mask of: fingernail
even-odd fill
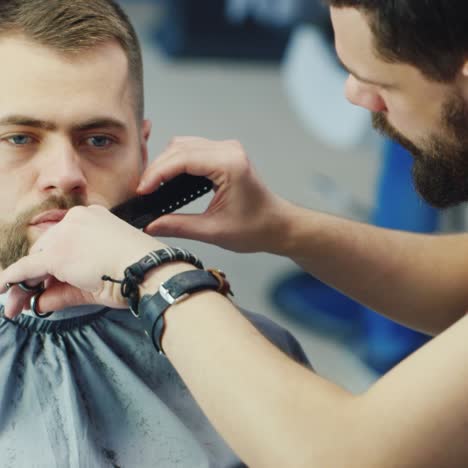
[[[146,189],[148,185],[148,182],[146,181],[142,181],[138,187],[137,189],[138,191],[142,191]]]

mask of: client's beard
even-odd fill
[[[24,212],[18,216],[14,222],[10,223],[0,223],[0,266],[4,269],[15,263],[20,259],[28,254],[33,242],[28,235],[29,224],[34,217],[46,211],[57,209],[64,210],[68,210],[74,207],[83,205],[81,196],[75,195],[53,196],[41,204]]]
[[[413,177],[416,190],[430,204],[438,208],[446,208],[468,201],[468,106],[463,97],[457,94],[452,94],[442,106],[441,121],[441,128],[444,134],[438,135],[430,135],[422,145],[418,146],[406,138],[391,125],[383,113],[374,113],[372,117],[374,128],[398,143],[405,148],[414,156]]]

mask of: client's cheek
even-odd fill
[[[7,227],[3,226],[0,230],[0,265],[5,268],[15,263],[24,256],[28,255],[31,243],[28,237],[27,227],[23,225],[16,225]]]

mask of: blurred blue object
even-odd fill
[[[310,275],[302,271],[298,271],[277,280],[273,285],[270,292],[271,300],[281,313],[309,328],[338,339],[349,340],[361,336],[362,332],[362,325],[359,314],[361,305]]]
[[[438,229],[440,220],[440,212],[427,204],[417,194],[412,184],[411,170],[413,162],[412,157],[408,152],[396,143],[386,140],[384,147],[384,161],[380,181],[378,186],[376,207],[371,222],[379,227],[424,233],[433,233]],[[428,336],[409,329],[393,322],[367,308],[363,307],[362,311],[365,328],[365,337],[366,343],[365,352],[362,358],[369,366],[382,373],[388,370],[429,340]]]

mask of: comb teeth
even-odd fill
[[[195,176],[187,174],[183,174],[176,177],[170,181],[160,186],[157,190],[150,194],[136,197],[118,206],[111,209],[111,212],[120,218],[138,229],[142,229],[163,215],[172,213],[211,191],[213,187],[213,183],[205,177]]]

